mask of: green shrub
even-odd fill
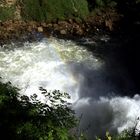
[[[132,134],[130,131],[126,130],[124,131],[120,134],[119,134],[116,136],[115,136],[113,140],[135,140],[135,136],[133,135]]]
[[[140,0],[136,0],[136,4],[139,4],[140,2]]]
[[[64,20],[70,18],[78,18],[82,19],[87,16],[89,11],[88,10],[88,4],[86,0],[58,0],[60,1],[52,0],[23,0],[23,6],[22,15],[24,18],[25,19],[41,21],[46,21],[46,20],[50,21],[60,19],[60,20]]]
[[[114,1],[116,0],[112,1],[114,0],[97,0],[95,1],[96,7],[113,7],[117,5],[118,4]]]
[[[43,9],[42,8],[39,2],[39,0],[23,0],[23,6],[22,4],[23,8],[22,6],[22,12],[21,12],[23,19],[29,20],[42,21],[46,19],[46,15],[43,13],[46,13],[46,9],[41,10]]]
[[[88,14],[88,4],[86,0],[62,0],[58,2],[55,1],[57,0],[48,0],[47,3],[48,15],[48,19],[50,19],[50,20],[55,18],[62,19],[73,18],[77,17],[82,18],[86,17]]]
[[[12,7],[0,7],[0,19],[1,21],[5,21],[11,19],[13,19],[14,18],[15,6],[10,6]]]
[[[134,140],[139,140],[140,136],[139,130],[136,129],[136,127],[138,123],[137,121],[136,124],[134,127],[130,128],[128,128],[123,131],[119,134],[112,136],[112,134],[111,136],[109,132],[106,132],[105,140]],[[101,137],[96,137],[96,140],[104,140],[104,139],[99,138]],[[138,132],[136,135],[136,130]]]
[[[103,8],[113,7],[117,5],[117,0],[87,0],[89,4],[90,11],[92,11],[96,8],[100,8],[98,9]]]
[[[6,140],[60,140],[73,140],[72,136],[69,133],[69,129],[70,129],[75,126],[76,122],[75,115],[74,117],[74,112],[70,109],[69,104],[63,99],[68,98],[69,98],[68,94],[57,91],[56,90],[50,93],[46,90],[42,88],[40,88],[43,97],[44,96],[46,100],[45,104],[41,102],[38,99],[36,94],[32,95],[30,98],[24,95],[23,96],[19,95],[19,94],[16,88],[12,87],[10,83],[8,83],[4,84],[0,83],[0,133],[2,138]],[[47,104],[49,103],[50,105]]]

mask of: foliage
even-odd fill
[[[0,134],[4,139],[15,140],[67,140],[72,139],[72,135],[70,137],[69,130],[76,125],[76,120],[74,116],[74,112],[70,109],[70,105],[65,99],[69,98],[68,94],[66,93],[60,93],[60,92],[56,90],[50,93],[46,89],[40,88],[41,92],[41,95],[44,97],[45,101],[44,103],[39,100],[38,101],[38,96],[35,94],[30,97],[30,98],[24,95],[21,96],[18,92],[18,89],[11,86],[10,82],[5,84],[0,83]]]
[[[2,21],[6,21],[8,19],[13,19],[15,10],[15,6],[10,6],[12,7],[0,7],[0,20]]]
[[[113,7],[117,5],[117,3],[115,1],[111,0],[96,0],[95,3],[97,7]]]
[[[38,0],[23,0],[22,5],[22,11],[21,13],[23,18],[27,20],[29,20],[42,21],[47,19],[46,15],[47,11],[46,12],[45,4],[43,7],[40,5],[40,1]],[[44,7],[44,10],[43,8]]]
[[[104,7],[105,8],[110,7],[114,7],[118,5],[120,6],[121,5],[125,6],[126,5],[132,6],[140,3],[140,0],[87,0],[89,4],[89,7],[93,9],[94,11],[94,8],[100,8]]]
[[[140,138],[140,130],[137,130],[137,128],[138,122],[136,122],[135,126],[131,128],[126,129],[119,134],[114,136],[111,136],[109,132],[106,132],[106,135],[105,140],[139,140]],[[97,137],[96,136],[96,140],[103,140],[101,138]]]
[[[136,0],[136,4],[140,3],[140,0]]]
[[[86,0],[88,1],[90,10],[93,11],[97,8],[99,9],[102,8],[100,9],[105,8],[115,7],[117,4],[118,3],[114,0]]]
[[[59,1],[53,0],[35,0],[37,1],[31,0],[23,0],[23,7],[22,14],[25,20],[26,19],[31,20],[44,21],[48,20],[50,21],[60,19],[62,20],[70,18],[83,18],[87,16],[88,14],[88,4],[86,0],[79,0],[81,1],[73,0],[63,0]]]
[[[134,11],[138,9],[139,11],[139,5],[140,7],[139,3],[140,5],[140,0],[114,0],[117,4],[118,5],[118,9],[121,10],[121,9],[126,10],[126,13],[128,9],[129,10],[136,9]],[[131,10],[131,12],[132,12],[132,11]]]
[[[139,117],[138,117],[135,122],[134,126],[124,130],[124,131],[119,134],[120,135],[115,136],[113,140],[139,140],[140,138],[140,131],[138,127],[139,123]]]
[[[122,133],[116,136],[115,136],[113,140],[135,140],[135,138],[130,131],[126,130],[125,129]]]
[[[106,133],[105,140],[113,140],[112,137],[108,131]],[[101,140],[101,138],[97,137],[96,136],[96,140]]]

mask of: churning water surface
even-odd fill
[[[16,43],[9,45],[0,48],[0,75],[4,83],[10,81],[15,86],[19,87],[21,94],[25,94],[30,95],[34,93],[39,93],[38,87],[42,87],[50,90],[54,90],[56,89],[70,94],[72,104],[77,116],[82,116],[80,121],[79,130],[83,131],[88,134],[89,139],[93,139],[96,135],[100,135],[104,134],[107,130],[113,133],[122,132],[124,129],[135,125],[135,121],[140,115],[140,99],[139,95],[136,95],[132,98],[126,96],[122,97],[112,94],[114,86],[106,81],[105,75],[108,75],[108,71],[103,71],[106,64],[102,59],[97,58],[89,51],[85,47],[78,45],[72,41],[53,38],[45,39],[39,42],[30,43],[28,42],[24,43],[22,47],[18,47]]]

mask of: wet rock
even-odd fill
[[[43,32],[43,27],[41,26],[37,28],[38,32]]]
[[[73,22],[73,21],[74,20],[70,19],[68,20],[71,25]]]
[[[16,3],[16,0],[6,0],[6,2],[8,5],[12,5]]]
[[[60,31],[62,28],[63,27],[59,25],[55,23],[54,25],[53,23],[53,29],[56,31]]]
[[[67,31],[65,30],[60,30],[60,34],[65,35],[67,34]]]
[[[41,23],[42,28],[43,27],[47,27],[47,25],[44,21],[43,23]]]
[[[28,26],[27,31],[31,32],[32,31],[32,27],[30,26]]]
[[[37,29],[38,23],[34,21],[29,21],[31,22],[27,23],[28,25],[35,29]]]
[[[18,20],[22,19],[21,14],[21,8],[18,4],[18,6],[16,6],[16,9],[14,13],[14,19]]]
[[[66,26],[68,24],[67,21],[58,21],[58,25]]]
[[[83,35],[84,33],[84,31],[80,28],[79,28],[76,33],[78,35]]]
[[[50,31],[45,31],[43,32],[44,36],[46,36],[48,38],[52,35],[48,32]]]
[[[47,24],[46,27],[48,27],[48,28],[53,26],[53,24],[51,23]]]
[[[105,26],[109,28],[110,32],[111,31],[113,30],[113,23],[111,19],[107,19],[109,20],[105,20]]]

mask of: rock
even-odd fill
[[[47,24],[44,22],[42,22],[41,25],[43,27],[47,27]]]
[[[16,11],[14,13],[14,17],[16,20],[20,20],[21,18],[21,8],[18,4],[18,6],[16,6]]]
[[[0,21],[0,26],[4,25],[3,24],[1,20]]]
[[[56,24],[53,24],[53,28],[58,28],[58,24],[54,23]]]
[[[12,5],[16,3],[16,0],[6,0],[6,2],[8,5]]]
[[[65,21],[58,21],[58,25],[66,25],[69,24]]]
[[[32,27],[30,26],[28,26],[27,29],[28,32],[31,32],[32,31]]]
[[[53,26],[52,23],[50,23],[45,26],[47,27],[52,27]]]
[[[84,33],[84,31],[80,28],[79,28],[76,33],[78,35],[83,35]]]
[[[46,37],[48,38],[52,35],[47,31],[45,31],[43,32]]]
[[[73,21],[74,20],[70,19],[68,20],[71,25],[73,22]]]
[[[65,35],[67,34],[66,30],[60,30],[60,34]]]
[[[38,32],[43,32],[43,27],[41,26],[37,28]]]
[[[105,20],[105,26],[109,28],[110,32],[111,31],[113,30],[113,23],[111,19],[107,19],[109,20]]]
[[[34,21],[27,22],[28,25],[35,29],[38,29],[38,26],[36,22],[35,21]],[[40,25],[39,26],[40,28]]]
[[[11,25],[7,27],[7,32],[12,31],[14,31],[14,27]]]

